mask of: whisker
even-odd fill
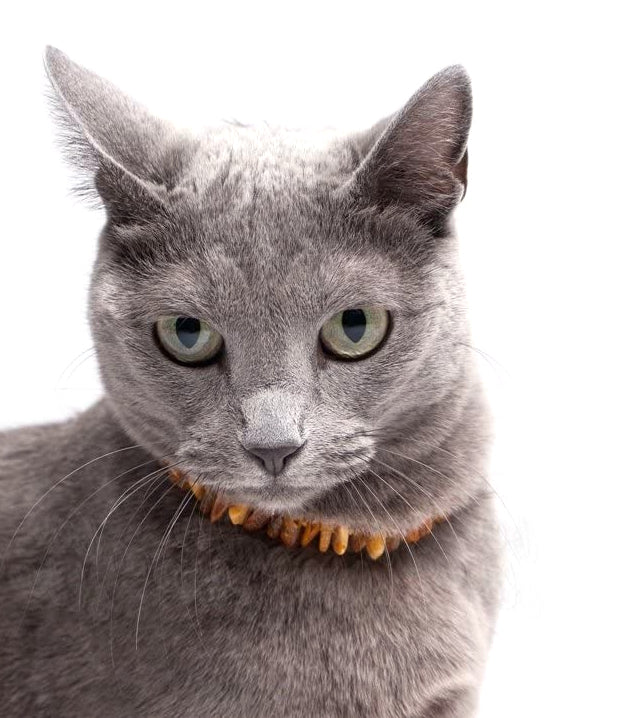
[[[193,496],[191,492],[184,497],[166,528],[163,536],[158,545],[147,572],[143,587],[138,610],[135,633],[135,649],[138,650],[138,641],[141,613],[145,595],[152,569],[157,561],[158,557],[166,539],[169,535],[180,515],[181,511]]]
[[[432,442],[429,442],[421,438],[401,436],[401,441],[409,441],[419,446],[426,447],[431,451],[439,451],[448,455],[456,461],[464,468],[469,470],[473,476],[478,478],[487,485],[489,491],[493,493],[514,521],[514,517],[510,513],[504,501],[487,477],[482,473],[477,470],[456,454]],[[370,436],[374,438],[391,439],[395,438],[390,434],[381,430],[357,431],[353,436],[359,435]],[[479,502],[479,497],[470,492],[460,484],[460,488],[465,491],[467,497],[477,503]],[[441,475],[458,487],[459,483],[450,476]],[[426,468],[434,469],[425,463]]]
[[[75,507],[56,530],[52,537],[48,542],[46,549],[39,565],[24,609],[22,613],[22,620],[27,613],[43,567],[51,549],[56,539],[63,529],[68,523],[84,505],[100,492],[123,476],[156,460],[151,458],[151,460],[128,469],[109,480],[92,492]]]
[[[349,483],[344,483],[343,486],[347,492],[350,498],[356,507],[357,511],[360,511],[360,506],[359,506],[350,489]],[[360,553],[361,565],[361,574],[364,570],[364,558],[362,550]]]
[[[124,491],[121,495],[114,503],[112,507],[107,513],[105,517],[96,529],[89,543],[82,564],[78,601],[79,609],[81,605],[82,591],[88,557],[94,542],[99,535],[97,548],[99,553],[100,540],[105,524],[117,509],[129,498],[146,485],[152,477],[158,478],[158,475],[169,470],[166,468],[159,468],[144,477]],[[96,554],[96,571],[97,569],[98,554]]]
[[[199,524],[196,539],[196,548],[194,566],[193,600],[195,617],[202,641],[204,643],[204,636],[199,615],[198,598],[198,562],[200,550],[200,539],[204,531],[205,522],[201,513],[198,511],[198,520]],[[210,543],[213,524],[209,522],[208,542]],[[209,561],[210,559],[209,569],[212,573],[212,557],[209,551]]]
[[[392,454],[408,461],[412,461],[414,463],[435,474],[436,474],[450,483],[460,487],[466,494],[467,498],[471,499],[474,503],[478,503],[478,500],[474,494],[468,492],[468,490],[457,481],[450,476],[448,476],[441,471],[426,463],[406,454],[402,454],[396,451],[392,451],[389,449],[385,449],[380,446],[378,449],[388,454]]]
[[[109,558],[102,579],[99,578],[99,573],[97,573],[100,589],[96,606],[99,607],[103,594],[105,590],[107,577],[115,559],[117,549],[122,539],[125,528],[131,525],[139,512],[144,505],[153,494],[162,484],[166,476],[163,469],[152,472],[141,481],[141,486],[135,486],[129,487],[125,493],[127,494],[123,500],[124,502],[130,499],[136,492],[131,490],[135,488],[138,490],[145,489],[144,496],[124,526],[113,546],[109,550]],[[100,544],[104,534],[104,528],[103,526],[98,537],[98,542],[96,546],[96,558],[95,560],[97,572],[98,557]]]
[[[474,346],[469,343],[461,342],[456,342],[457,345],[460,345],[472,350],[489,365],[491,369],[496,372],[503,372],[510,379],[511,375],[508,369],[499,361],[487,352]]]
[[[456,540],[460,543],[459,538],[456,533],[456,532],[447,515],[440,506],[433,496],[411,477],[410,477],[389,464],[373,456],[369,460],[379,463],[394,472],[401,476],[419,490],[432,502],[438,513],[445,521],[449,526]],[[444,552],[441,546],[441,550]]]
[[[180,557],[180,578],[181,592],[185,609],[190,620],[202,644],[204,641],[203,635],[201,631],[201,626],[196,625],[197,621],[194,621],[189,607],[186,601],[184,583],[184,550],[187,537],[195,512],[191,511],[188,519],[181,546]]]
[[[169,523],[153,557],[144,585],[143,593],[145,594],[150,575],[150,570],[154,567],[153,575],[156,577],[158,569],[159,559],[161,559],[161,570],[157,582],[159,586],[159,607],[162,607],[162,592],[163,580],[162,573],[164,569],[166,559],[165,556],[165,550],[170,536],[174,529],[175,525],[187,506],[194,500],[197,504],[197,499],[191,491],[188,494],[184,495],[172,518]],[[137,622],[137,629],[136,638],[138,641],[138,634],[141,611],[142,600],[139,607]]]
[[[521,532],[516,524],[514,516],[511,512],[503,499],[489,480],[485,475],[472,469],[473,474],[485,483],[494,496],[499,500],[502,506],[507,513],[509,517],[513,522],[517,531]],[[432,446],[435,450],[440,451],[450,456],[466,468],[469,465],[463,459],[456,454],[442,447],[438,447],[428,442],[409,437],[404,437],[407,439],[416,443],[420,443]],[[473,499],[477,502],[477,498]]]
[[[428,620],[427,602],[425,598],[425,594],[422,579],[411,547],[406,540],[397,523],[390,513],[373,490],[360,476],[356,475],[355,478],[359,480],[372,494],[376,500],[395,525],[400,536],[403,542],[407,548],[413,563],[419,583],[423,607],[426,619]]]
[[[400,440],[412,442],[421,447],[426,447],[431,451],[439,451],[451,457],[486,485],[488,493],[496,497],[507,514],[517,535],[522,535],[514,516],[501,496],[486,476],[478,471],[462,458],[453,452],[438,445],[420,438],[403,436]],[[342,438],[353,438],[361,435],[375,438],[390,439],[395,438],[390,434],[381,430],[372,430],[366,431],[360,430]],[[440,474],[463,491],[465,495],[477,505],[482,494],[475,494],[465,487],[451,476]],[[515,559],[520,561],[516,549],[505,532],[502,537]],[[462,523],[466,523],[457,514],[456,519]],[[424,490],[420,485],[416,484],[418,490]],[[425,468],[435,469],[424,463]],[[406,457],[413,461],[418,461],[411,457]]]
[[[72,471],[56,482],[41,495],[30,508],[22,519],[13,533],[6,550],[3,560],[3,568],[8,558],[8,554],[19,531],[32,512],[54,489],[58,487],[72,476],[81,470],[94,463],[110,456],[126,451],[143,448],[139,443],[131,446],[125,447],[103,454],[88,461]]]
[[[113,646],[113,632],[114,610],[114,604],[116,592],[120,575],[121,568],[132,543],[137,534],[147,519],[157,507],[169,494],[173,489],[177,488],[173,483],[169,487],[149,509],[135,529],[122,555],[112,590],[110,615],[109,620],[110,646],[111,659],[114,667]]]
[[[383,532],[379,523],[363,495],[362,495],[354,483],[352,487],[356,492],[361,499],[363,504],[370,514],[380,534],[383,535]],[[392,564],[390,554],[385,543],[384,550],[388,566],[390,582],[391,582],[391,596],[393,595],[394,585],[393,586]]]
[[[368,466],[369,471],[379,479],[403,500],[412,510],[415,514],[419,513],[415,507],[396,489],[380,475],[369,467]],[[449,563],[449,559],[447,555],[435,534],[431,533],[432,537],[437,544],[448,563]],[[378,501],[382,506],[393,522],[397,525],[395,521],[386,508],[378,499]],[[367,461],[361,457],[360,457],[362,461]]]
[[[179,508],[181,509],[181,514],[193,499],[196,502],[189,515],[193,515],[193,511],[200,503],[191,489],[197,485],[200,480],[196,477],[189,487],[189,491],[184,496],[190,500],[181,503]],[[158,582],[162,587],[162,575],[164,563],[164,559],[161,563],[160,577]],[[161,555],[162,557],[168,538],[167,536]],[[157,559],[155,574],[158,569],[158,561]],[[182,555],[181,557],[181,570],[182,568]],[[187,530],[188,528],[188,521],[187,523]]]
[[[54,390],[59,390],[61,382],[68,381],[77,369],[85,362],[96,355],[96,351],[95,346],[91,346],[77,355],[65,368],[59,376]]]
[[[194,514],[194,510],[189,513],[189,519],[188,519],[181,546],[180,557],[180,578],[181,586],[184,592],[184,549],[186,540],[188,533],[192,520]],[[196,506],[200,503],[196,500]]]
[[[95,560],[96,572],[98,571],[101,542],[103,537],[107,522],[115,511],[129,498],[137,492],[134,489],[140,490],[135,483],[123,492],[114,503],[110,510],[96,530],[97,539]],[[172,464],[165,467],[161,467],[150,473],[140,481],[143,487],[147,483],[156,484],[156,480],[165,476],[169,469],[174,467],[178,464]],[[134,513],[132,519],[152,493],[151,489],[146,494]],[[159,457],[159,462],[169,456],[175,456],[175,454],[170,454]],[[150,482],[145,481],[154,477]],[[104,575],[106,578],[106,571]],[[116,548],[117,544],[113,547]]]
[[[395,452],[385,449],[381,449],[381,450],[404,458],[414,462],[433,472],[438,474],[442,477],[451,482],[454,482],[450,477],[444,474],[433,467],[425,463],[408,456]],[[431,497],[419,483],[413,482],[416,488],[422,490],[424,494],[433,501],[433,497]],[[400,472],[396,468],[386,465],[387,466],[397,473],[403,476],[409,480],[411,479]],[[443,515],[452,530],[455,536],[456,533],[453,527],[449,521],[446,515]],[[478,501],[476,497],[468,494],[474,501],[477,505]],[[460,518],[462,517],[457,516],[457,520],[462,523],[466,523]],[[466,494],[466,488],[465,491]]]

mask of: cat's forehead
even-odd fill
[[[228,126],[217,136],[211,134],[196,153],[171,205],[171,223],[160,240],[170,245],[173,261],[156,274],[169,294],[180,289],[179,301],[190,300],[196,308],[219,307],[222,315],[242,305],[279,312],[298,308],[316,313],[323,304],[348,305],[355,300],[374,301],[380,294],[390,306],[399,289],[397,268],[391,258],[368,242],[366,237],[350,230],[332,196],[354,169],[354,149],[335,131],[310,132]]]
[[[208,135],[201,144],[174,194],[171,213],[184,249],[195,255],[226,258],[232,264],[257,277],[265,271],[280,271],[295,261],[317,263],[337,241],[339,219],[331,198],[333,193],[349,176],[354,164],[353,151],[338,131],[331,130],[313,131],[287,130],[265,127],[226,127]]]
[[[209,318],[223,328],[255,331],[263,327],[268,330],[279,325],[284,330],[288,327],[300,327],[350,306],[382,304],[389,309],[403,307],[406,302],[406,292],[396,267],[380,258],[336,250],[324,256],[309,246],[303,248],[288,261],[277,254],[257,253],[251,256],[235,255],[220,248],[207,246],[204,250],[165,269],[151,285],[150,290],[171,304],[171,309]]]
[[[225,206],[221,208],[186,207],[179,224],[175,222],[159,240],[171,246],[168,257],[157,262],[146,286],[132,283],[132,291],[142,294],[146,291],[157,300],[167,298],[173,309],[206,316],[207,310],[233,326],[244,322],[243,316],[253,317],[256,323],[265,315],[273,322],[277,316],[288,315],[297,322],[304,317],[315,318],[333,308],[337,310],[356,303],[369,304],[381,303],[390,308],[403,305],[405,300],[401,272],[394,259],[364,238],[355,235],[318,199],[301,197],[295,206],[266,194],[247,207]]]
[[[329,307],[348,306],[354,302],[369,303],[384,302],[388,307],[402,305],[403,288],[398,269],[390,259],[367,247],[342,247],[340,242],[325,241],[321,234],[303,223],[286,228],[235,225],[222,227],[218,223],[210,231],[196,236],[188,246],[188,251],[158,274],[166,294],[177,293],[181,301],[192,301],[197,308],[216,307],[223,317],[234,311],[234,322],[242,321],[238,312],[241,307],[252,308],[256,317],[265,312],[273,316],[283,312],[315,316]],[[215,241],[222,231],[230,234],[228,241]]]
[[[262,126],[243,126],[227,124],[212,130],[207,130],[200,139],[196,152],[186,171],[182,184],[197,194],[198,198],[212,203],[220,190],[242,209],[256,202],[260,194],[273,193],[293,194],[324,182],[339,183],[353,168],[354,160],[353,151],[347,138],[341,131],[332,129],[307,130]]]

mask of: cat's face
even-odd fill
[[[82,133],[82,156],[92,161],[95,185],[109,211],[92,284],[90,316],[107,393],[126,430],[155,453],[205,482],[228,490],[234,498],[270,510],[295,511],[370,470],[379,443],[407,427],[422,424],[424,436],[441,422],[438,409],[459,388],[464,370],[465,327],[462,291],[447,220],[464,187],[469,106],[467,79],[458,69],[425,87],[394,120],[359,137],[320,136],[313,140],[303,134],[232,126],[195,139],[175,135],[108,86],[52,50],[47,63],[55,87],[72,112],[73,132]],[[94,98],[105,121],[95,119]]]

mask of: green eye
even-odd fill
[[[179,362],[187,364],[198,364],[210,361],[219,353],[223,344],[222,336],[203,321],[197,318],[182,316],[167,316],[158,319],[155,326],[157,337],[161,346],[170,357]]]
[[[346,359],[359,359],[369,354],[381,344],[387,334],[390,322],[389,314],[387,310],[381,307],[362,307],[360,308],[351,308],[338,313],[324,324],[320,333],[321,342],[327,351],[339,358]]]

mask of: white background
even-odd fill
[[[43,48],[49,42],[129,92],[158,113],[191,128],[225,118],[293,125],[364,127],[398,109],[425,79],[445,65],[462,62],[473,78],[475,105],[468,194],[457,214],[473,318],[474,345],[488,355],[480,359],[496,413],[498,435],[491,478],[501,498],[501,514],[508,545],[506,593],[482,698],[481,717],[625,715],[622,696],[624,620],[622,511],[624,473],[621,459],[623,390],[622,311],[624,150],[622,21],[616,15],[618,3],[391,3],[196,3],[176,1],[165,4],[61,2],[6,4],[0,15],[1,143],[0,305],[4,319],[0,339],[0,427],[59,419],[87,407],[101,392],[85,314],[87,283],[102,217],[69,197],[70,177],[55,148],[44,96]]]

